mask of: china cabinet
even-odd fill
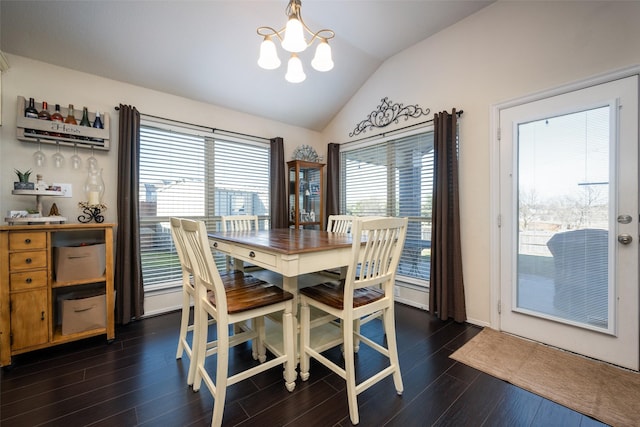
[[[323,230],[325,226],[324,217],[324,170],[325,164],[314,162],[298,160],[294,160],[287,163],[288,167],[289,191],[289,223],[290,227],[316,229]]]

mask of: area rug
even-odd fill
[[[486,328],[453,354],[451,358],[574,410],[616,427],[640,426],[640,374],[586,358]]]

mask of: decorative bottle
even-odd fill
[[[55,110],[53,114],[51,116],[51,120],[53,121],[64,122],[64,119],[60,111],[60,106],[59,104],[55,104]]]
[[[61,113],[60,110],[60,106],[59,104],[55,104],[55,109],[54,113],[50,116],[52,121],[60,122],[64,122],[64,118]],[[59,133],[55,132],[50,132],[50,135],[59,137],[62,135]]]
[[[48,110],[48,105],[46,101],[43,101],[42,104],[42,109],[38,114],[38,118],[42,120],[52,120],[51,117],[51,116]]]
[[[93,124],[93,128],[96,128],[103,129],[104,127],[102,120],[100,116],[100,112],[98,110],[96,113],[96,117]]]
[[[75,125],[77,125],[77,123],[76,119],[74,115],[75,113],[73,104],[69,104],[68,110],[68,114],[65,120],[65,123]]]
[[[38,112],[35,107],[35,103],[34,98],[30,98],[28,107],[25,109],[24,116],[28,118],[38,118]]]
[[[87,107],[83,107],[83,113],[82,118],[80,122],[80,126],[92,127],[88,117],[88,111]]]

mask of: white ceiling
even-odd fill
[[[304,21],[314,31],[326,28],[334,30],[337,36],[331,41],[335,68],[323,74],[312,69],[310,63],[314,48],[300,54],[308,78],[303,83],[293,84],[284,81],[287,55],[279,51],[283,65],[277,70],[267,71],[256,66],[261,39],[256,32],[258,26],[269,26],[279,29],[285,24],[287,0],[273,1],[248,1],[240,0],[218,1],[126,1],[104,0],[66,1],[56,0],[28,1],[1,0],[0,5],[0,50],[49,63],[279,121],[284,123],[320,131],[386,59],[485,7],[494,0],[333,1],[303,0],[301,10]]]

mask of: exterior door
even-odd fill
[[[500,330],[634,370],[639,369],[638,184],[638,76],[634,75],[506,108],[500,110],[500,316]]]

